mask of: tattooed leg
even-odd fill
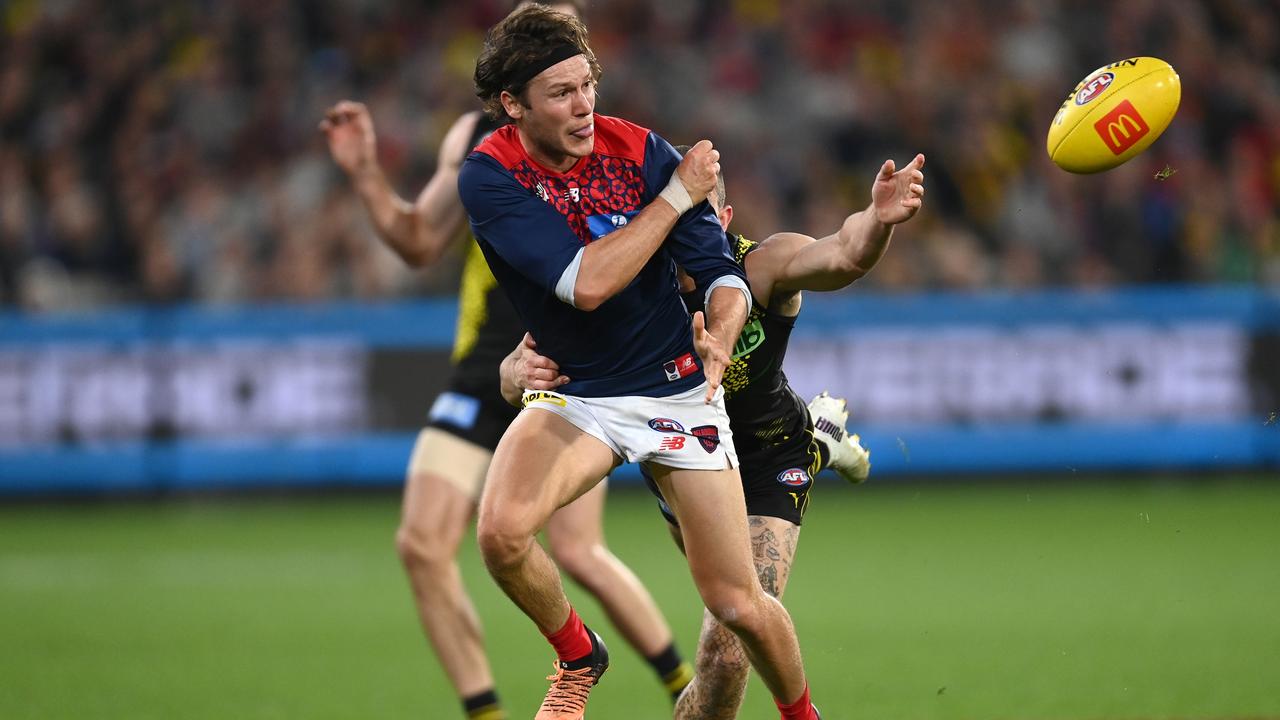
[[[751,667],[742,645],[735,635],[715,620],[709,612],[704,612],[704,620],[697,650],[695,679],[680,696],[675,713],[676,720],[730,720],[736,717],[743,699]],[[755,515],[748,517],[755,567],[763,589],[771,595],[781,599],[795,556],[800,527],[782,519]]]

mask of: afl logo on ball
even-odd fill
[[[810,478],[804,470],[799,468],[793,468],[784,471],[778,475],[778,481],[785,485],[793,487],[799,487],[809,484]]]
[[[1076,93],[1075,100],[1076,105],[1084,105],[1095,99],[1104,92],[1114,80],[1114,74],[1110,72],[1103,72],[1096,76],[1085,81],[1082,88]]]

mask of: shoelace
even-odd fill
[[[556,674],[546,677],[552,684],[541,706],[541,710],[568,711],[578,711],[583,709],[596,679],[591,673],[591,668],[568,670],[562,668],[556,663]]]

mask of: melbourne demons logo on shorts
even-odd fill
[[[777,477],[779,483],[792,487],[800,487],[810,484],[810,479],[806,471],[800,468],[791,468],[780,473]]]
[[[691,428],[691,434],[696,437],[704,450],[708,453],[713,453],[720,444],[720,440],[717,427],[713,425],[705,425]]]

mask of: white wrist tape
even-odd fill
[[[674,208],[678,215],[682,215],[694,206],[694,202],[679,177],[677,172],[673,171],[668,184],[658,195],[665,200]]]

